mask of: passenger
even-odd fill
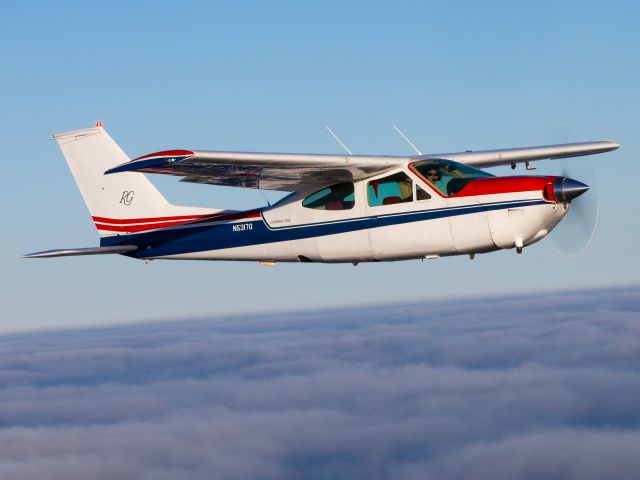
[[[408,177],[404,176],[405,177],[398,181],[398,185],[400,193],[401,202],[412,201],[413,199],[413,188],[412,181]]]

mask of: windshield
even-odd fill
[[[471,180],[477,178],[487,178],[495,176],[486,172],[454,161],[437,159],[432,159],[415,162],[410,165],[411,169],[429,184],[439,191],[442,195],[447,196],[453,195],[457,193]]]

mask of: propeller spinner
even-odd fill
[[[585,184],[567,177],[560,176],[556,178],[554,185],[554,192],[556,200],[560,203],[566,203],[571,201],[589,190],[589,186]]]

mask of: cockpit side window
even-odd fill
[[[367,186],[367,193],[369,206],[375,207],[376,206],[388,205],[413,201],[413,184],[411,179],[403,171],[383,178],[370,181]]]
[[[427,182],[440,192],[444,196],[449,196],[454,195],[460,191],[468,183],[473,179],[495,177],[493,175],[481,170],[456,162],[448,160],[433,159],[415,162],[410,165],[411,170],[418,174],[421,178]]]
[[[320,210],[344,210],[353,209],[355,202],[354,185],[350,182],[344,182],[327,187],[312,194],[305,198],[302,203],[303,207]]]

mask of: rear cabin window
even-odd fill
[[[302,203],[303,207],[320,210],[345,210],[352,209],[355,203],[354,186],[352,182],[344,182],[327,187],[310,195],[304,199]]]
[[[368,182],[367,193],[369,206],[373,207],[387,205],[409,202],[413,202],[413,185],[411,180],[403,171],[398,173],[382,178]]]

